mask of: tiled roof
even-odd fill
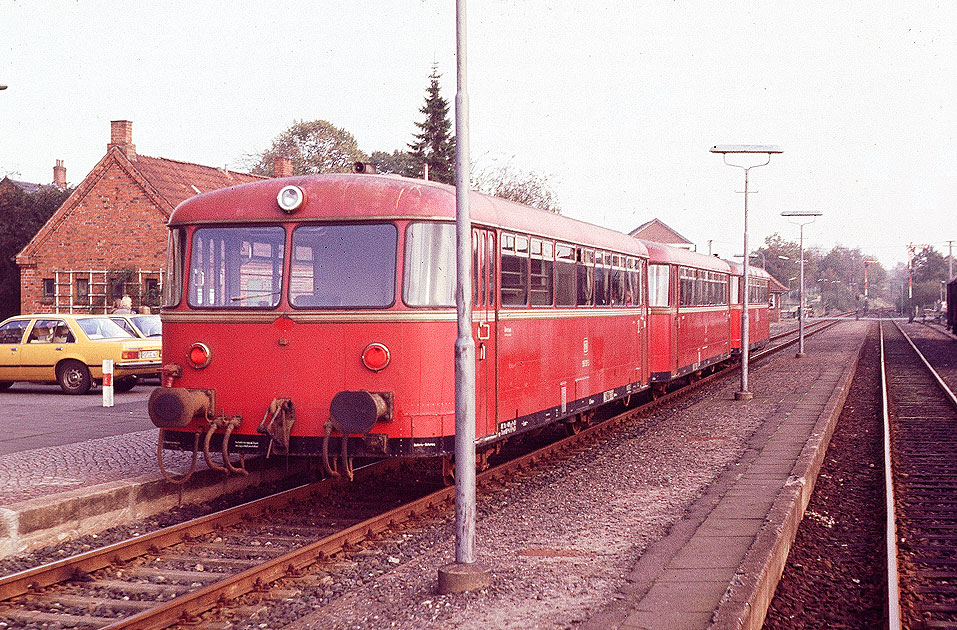
[[[269,178],[249,174],[168,159],[137,155],[132,165],[174,208],[183,201],[197,194],[231,186]]]

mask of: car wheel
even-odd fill
[[[121,393],[130,391],[138,382],[138,379],[136,375],[132,375],[123,377],[115,381],[114,386],[114,390]]]
[[[77,361],[67,361],[57,367],[57,378],[62,390],[67,394],[80,395],[84,394],[91,388],[92,380],[90,373],[86,365]]]
[[[0,391],[3,391],[10,388],[13,384],[13,382],[11,381],[0,381]]]

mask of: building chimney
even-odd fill
[[[63,164],[63,160],[56,160],[56,164],[53,169],[54,176],[53,181],[54,185],[61,190],[65,190],[67,185],[66,178],[66,169]]]
[[[123,151],[127,158],[132,161],[136,161],[136,149],[132,142],[132,121],[118,120],[120,121],[111,121],[111,140],[107,147],[108,152],[115,147],[119,148]]]
[[[274,156],[274,166],[273,171],[274,177],[289,177],[294,174],[292,161],[290,157]]]

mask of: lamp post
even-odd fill
[[[800,246],[799,299],[800,303],[798,312],[799,318],[799,349],[795,357],[802,358],[806,356],[804,345],[804,313],[805,309],[804,298],[804,265],[803,238],[803,229],[804,225],[814,222],[815,217],[822,216],[822,213],[818,211],[785,211],[780,214],[786,217],[797,217],[797,220],[789,220],[790,222],[800,226]]]
[[[745,174],[744,205],[743,255],[743,279],[744,285],[742,303],[741,332],[741,390],[735,393],[735,400],[751,400],[754,396],[748,389],[749,329],[749,281],[748,214],[749,172],[751,168],[767,165],[770,161],[772,154],[779,154],[783,152],[779,147],[771,145],[716,145],[711,147],[710,152],[722,154],[725,165],[743,169]],[[766,161],[746,166],[728,163],[728,154],[736,155],[740,154],[747,155],[751,154],[766,155]]]
[[[466,0],[456,0],[456,34],[457,88],[455,104],[456,156],[456,295],[458,335],[455,344],[455,518],[456,539],[455,562],[440,568],[438,576],[439,592],[444,594],[477,590],[490,584],[490,572],[477,563],[475,549],[476,527],[475,412],[476,393],[475,386],[475,344],[472,336],[471,233],[469,198],[469,117],[466,66]]]

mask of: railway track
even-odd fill
[[[891,628],[957,628],[957,450],[954,445],[957,434],[957,399],[898,325],[891,326],[881,323],[881,335],[885,409],[886,458],[889,481],[887,485],[888,523],[888,587]]]
[[[267,589],[271,581],[297,576],[310,565],[327,562],[384,533],[393,532],[428,512],[452,509],[454,486],[431,492],[428,484],[421,483],[420,467],[403,460],[388,460],[356,470],[355,482],[347,485],[334,478],[303,486],[233,508],[59,561],[0,578],[0,621],[16,628],[128,628],[140,630],[198,623],[203,612],[225,606],[248,592]],[[545,459],[588,446],[613,429],[717,378],[735,373],[733,369],[715,373],[687,387],[626,411],[578,433],[478,474],[479,487],[504,482],[508,477]],[[776,337],[779,343],[751,356],[756,363],[796,342],[796,330]],[[823,322],[805,328],[806,337],[834,325],[838,322]],[[793,334],[794,340],[779,341]]]

